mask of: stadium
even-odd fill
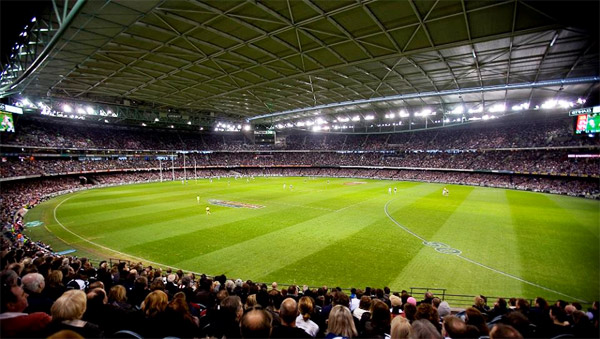
[[[48,1],[2,1],[2,72],[0,76],[0,174],[2,238],[0,331],[2,337],[230,337],[409,338],[598,337],[600,286],[600,82],[598,1],[416,1],[299,1],[52,0]]]

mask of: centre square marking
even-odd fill
[[[229,201],[213,199],[208,200],[210,204],[219,206],[235,208],[241,208],[258,209],[263,208],[266,206],[260,205],[250,204],[241,202]]]
[[[448,245],[444,243],[438,242],[430,242],[424,241],[423,244],[427,246],[432,247],[437,251],[441,253],[447,254],[460,255],[462,252],[460,250],[452,248]]]

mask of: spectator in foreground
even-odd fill
[[[510,325],[500,324],[496,324],[490,332],[490,339],[503,338],[513,338],[522,339],[523,337],[518,331],[511,326]]]
[[[390,335],[391,339],[400,339],[409,338],[412,332],[412,327],[410,323],[406,318],[402,317],[395,317],[391,323],[391,331]]]
[[[317,335],[319,330],[319,326],[315,322],[310,319],[313,312],[314,307],[312,298],[307,296],[303,296],[299,301],[298,305],[299,313],[300,313],[296,319],[296,326],[302,329],[313,338]]]
[[[349,339],[357,336],[358,334],[351,314],[348,308],[344,306],[340,305],[335,305],[330,312],[328,320],[328,326],[326,332],[326,339],[340,338]]]
[[[409,338],[414,339],[440,339],[442,338],[440,334],[432,324],[428,320],[422,319],[421,320],[417,320],[412,323],[412,333]]]
[[[47,332],[50,335],[62,330],[71,330],[86,338],[101,338],[103,334],[98,325],[85,321],[81,320],[86,310],[87,304],[87,297],[84,291],[75,289],[67,291],[55,301],[51,308],[52,322],[48,327]]]
[[[0,333],[2,338],[13,337],[38,337],[50,323],[52,319],[48,314],[40,312],[29,314],[22,312],[28,307],[27,299],[27,295],[21,286],[20,277],[12,270],[3,271],[0,277],[1,282],[0,317]]]
[[[50,309],[53,303],[53,300],[46,297],[43,293],[45,286],[45,281],[44,276],[38,273],[29,273],[22,277],[23,288],[28,295],[28,306],[25,312],[28,313],[41,312],[50,313]]]
[[[240,325],[241,334],[242,338],[269,338],[271,335],[272,325],[271,323],[272,319],[269,313],[261,309],[254,309],[249,311],[245,314],[241,320]]]
[[[296,301],[292,298],[286,298],[281,304],[279,313],[281,325],[273,330],[273,338],[311,338],[305,331],[301,329],[296,326],[296,319],[298,315],[298,309]]]

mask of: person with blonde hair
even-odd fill
[[[354,321],[349,309],[347,307],[340,305],[335,305],[332,309],[329,315],[328,321],[328,325],[325,338],[330,339],[337,338],[335,337],[352,338],[358,336]]]
[[[412,331],[412,327],[409,321],[405,317],[397,316],[399,317],[394,317],[391,323],[391,331],[390,335],[391,339],[398,339],[407,338],[411,335]]]
[[[98,325],[85,321],[81,320],[87,308],[87,295],[81,290],[68,290],[60,297],[55,301],[51,308],[52,322],[48,328],[48,336],[63,330],[71,330],[86,338],[95,338],[102,337],[103,334]]]
[[[296,326],[302,329],[313,338],[317,335],[319,330],[319,326],[315,322],[310,319],[314,309],[314,302],[312,298],[307,296],[303,296],[298,303],[299,314],[296,319]]]
[[[168,330],[170,325],[165,315],[165,311],[168,305],[168,296],[163,290],[154,290],[146,296],[145,300],[141,303],[141,309],[144,315],[144,326],[140,330],[140,334],[144,337],[164,337],[169,336]]]

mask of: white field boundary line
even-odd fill
[[[526,284],[548,291],[568,298],[574,300],[581,302],[588,303],[587,301],[560,292],[529,281],[516,276],[496,269],[491,267],[468,258],[459,253],[456,256],[466,261],[492,271],[499,274],[519,281]],[[409,229],[398,222],[389,214],[388,209],[389,204],[396,199],[392,199],[387,202],[384,207],[384,211],[387,217],[394,223],[403,230],[408,233],[417,238],[423,242],[427,242],[427,240]]]
[[[180,268],[156,262],[143,258],[124,253],[102,245],[95,242],[89,240],[70,230],[63,225],[58,219],[56,214],[59,207],[65,202],[76,196],[77,195],[73,195],[61,201],[54,209],[53,212],[54,221],[55,220],[61,228],[84,241],[93,245],[112,252],[116,253],[125,257],[133,258],[140,261],[144,263],[149,263],[178,270],[182,268]],[[199,275],[203,274],[201,273],[186,270],[187,271]],[[64,243],[70,244],[70,243],[61,239]]]

